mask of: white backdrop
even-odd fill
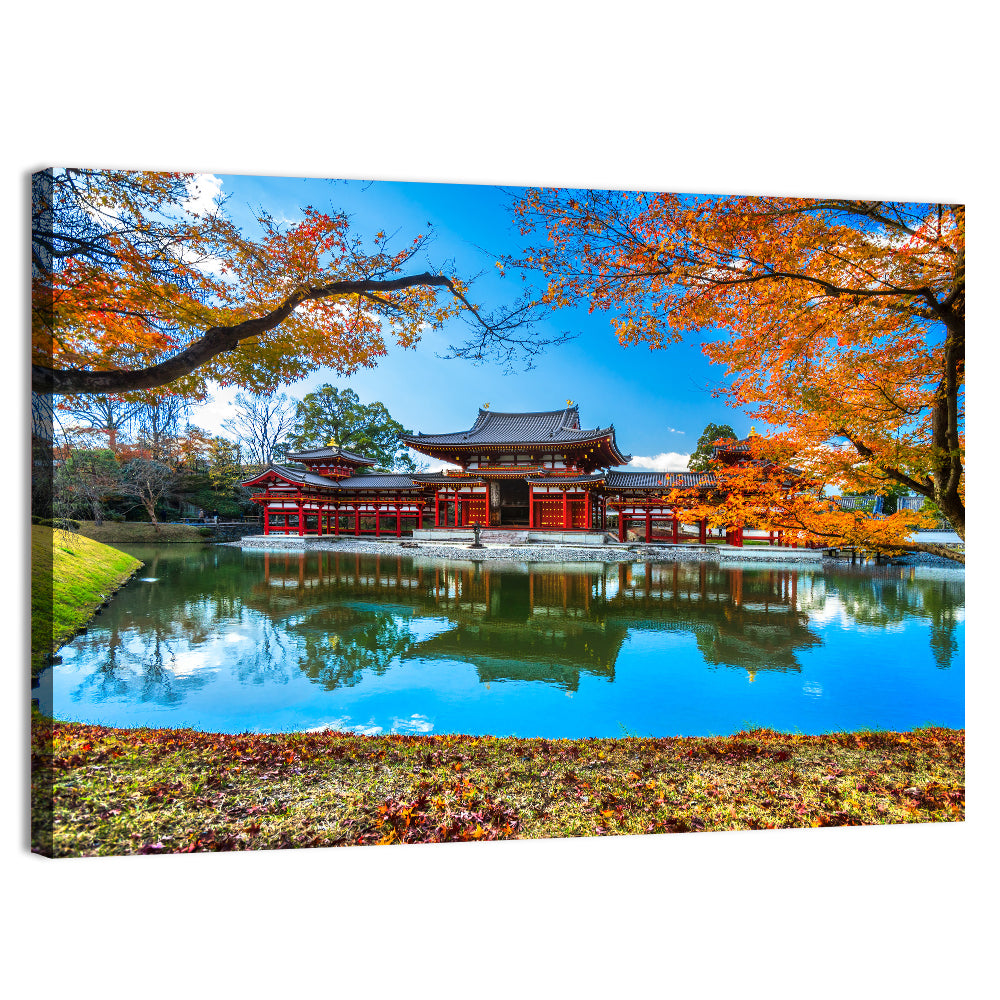
[[[25,496],[6,510],[6,534],[17,556],[4,581],[12,636],[1,672],[5,684],[3,877],[11,995],[125,996],[291,996],[303,990],[486,996],[643,995],[648,992],[706,996],[979,996],[996,891],[996,652],[989,653],[988,519],[996,515],[993,445],[997,325],[984,290],[996,282],[996,72],[986,5],[971,3],[886,5],[843,0],[835,6],[769,3],[562,5],[380,4],[367,14],[328,3],[183,7],[56,2],[9,13],[5,58],[4,247],[9,356],[5,397],[9,488],[27,470],[27,194],[30,169],[65,164],[419,180],[579,184],[676,190],[956,200],[969,204],[971,539],[968,646],[969,818],[966,824],[693,836],[50,862],[27,855]]]

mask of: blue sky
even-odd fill
[[[570,399],[579,404],[583,426],[614,425],[620,449],[633,455],[635,468],[681,469],[707,422],[728,423],[741,435],[749,429],[750,420],[711,396],[710,387],[721,379],[721,370],[708,364],[696,342],[654,351],[644,347],[619,346],[606,313],[589,314],[584,307],[562,310],[538,328],[542,336],[568,331],[578,335],[572,342],[548,349],[528,372],[520,365],[507,375],[498,364],[442,359],[449,344],[464,340],[465,328],[460,322],[425,336],[414,352],[393,347],[376,368],[344,378],[327,369],[283,390],[297,398],[324,382],[354,389],[363,402],[382,401],[394,417],[410,429],[430,433],[464,429],[475,419],[477,408],[488,401],[494,410],[539,410],[560,408]],[[347,211],[358,234],[397,233],[399,247],[431,226],[435,235],[423,261],[414,261],[415,269],[436,269],[451,260],[462,278],[483,274],[473,287],[472,299],[488,308],[514,300],[524,287],[518,278],[499,279],[494,263],[501,254],[517,251],[518,241],[504,190],[490,186],[423,183],[339,181],[277,177],[224,175],[205,179],[206,192],[220,185],[229,214],[242,226],[253,227],[252,210],[259,205],[278,219],[297,220],[305,206]],[[233,393],[218,392],[210,405],[192,410],[191,422],[219,433]]]

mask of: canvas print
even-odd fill
[[[71,857],[938,822],[964,820],[964,205],[791,197],[532,188],[80,168],[41,170],[32,183],[32,845],[40,855]]]

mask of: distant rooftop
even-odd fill
[[[325,460],[330,461],[339,460],[348,464],[363,465],[375,465],[376,461],[350,452],[339,447],[330,446],[297,452],[286,452],[286,458],[295,461],[312,461]]]

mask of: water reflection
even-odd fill
[[[960,663],[960,627],[964,614],[964,576],[954,573],[910,579],[909,572],[720,567],[712,564],[645,564],[497,565],[337,553],[242,553],[231,548],[132,549],[146,564],[143,574],[157,581],[128,586],[88,633],[70,645],[56,674],[55,711],[96,720],[101,705],[152,705],[182,717],[185,703],[211,704],[213,713],[265,712],[279,702],[290,712],[301,699],[301,685],[329,695],[374,691],[399,695],[393,703],[399,725],[425,731],[432,723],[406,702],[406,688],[430,669],[471,669],[480,687],[516,682],[575,695],[586,682],[592,698],[619,688],[620,665],[639,649],[653,685],[670,685],[697,653],[701,666],[741,672],[746,679],[801,673],[837,632],[884,637],[878,648],[869,645],[873,664],[913,655],[892,639],[916,623],[925,653],[941,671]],[[810,679],[801,689],[818,697],[824,685]],[[435,698],[444,698],[438,672]]]

